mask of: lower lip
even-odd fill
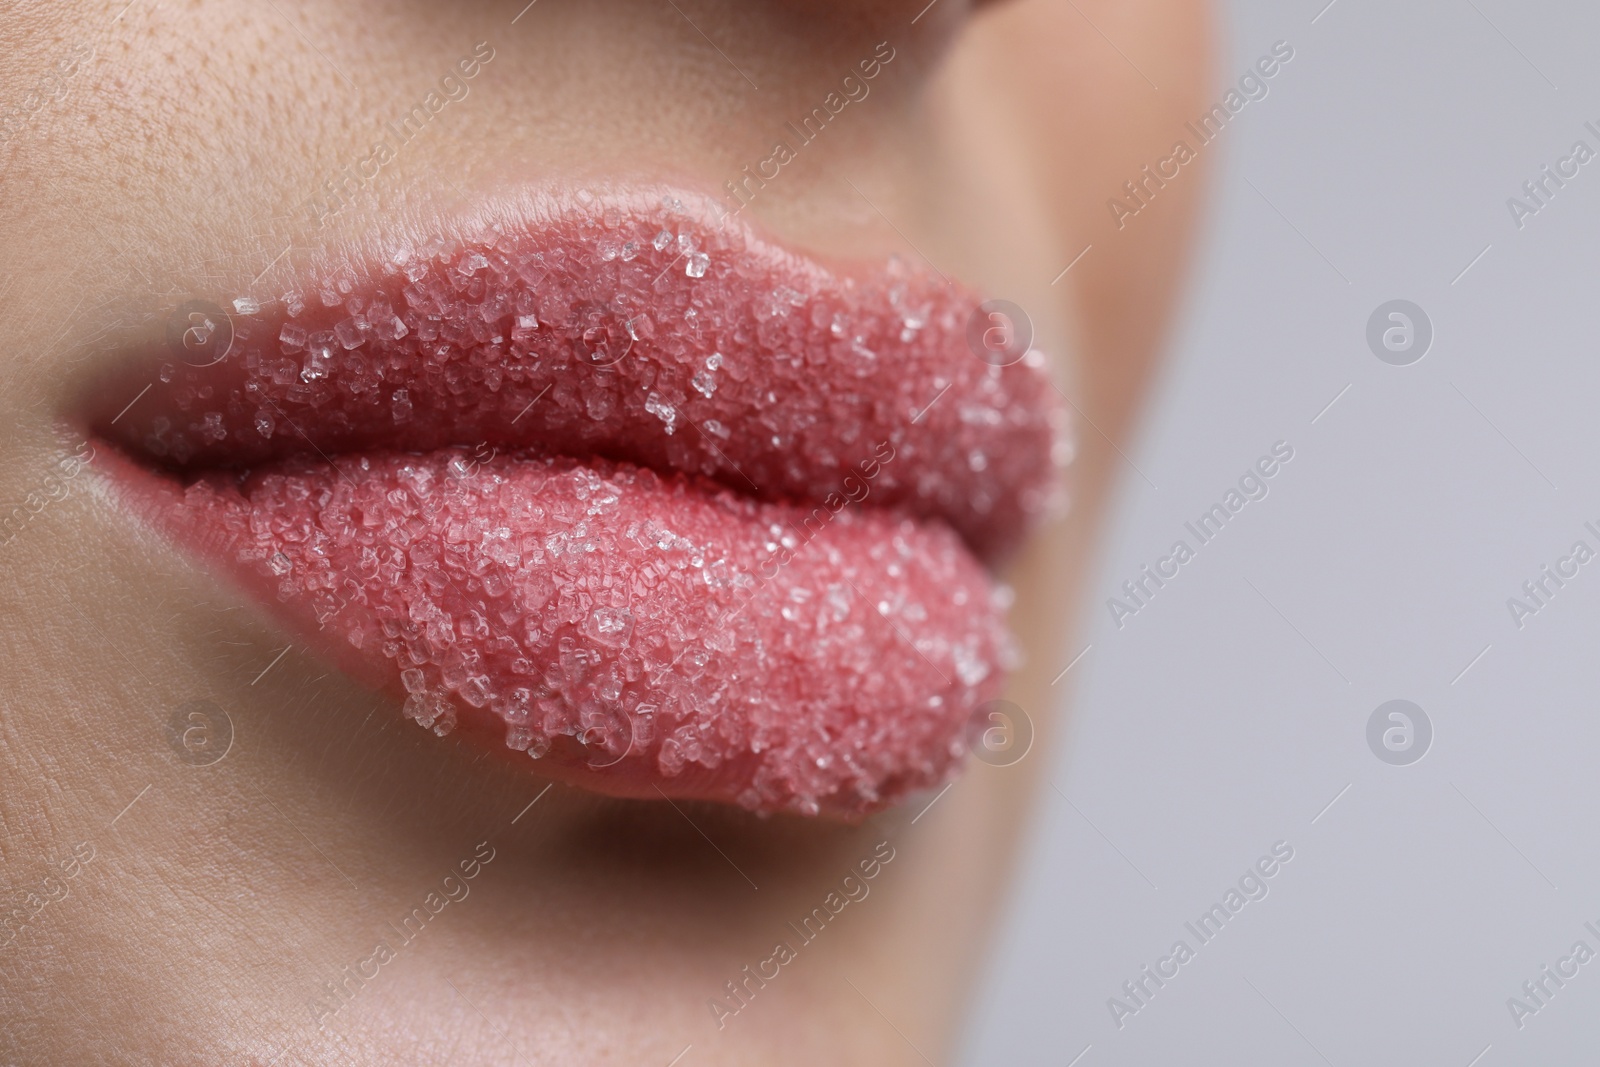
[[[615,795],[707,799],[757,809],[854,819],[946,778],[963,756],[973,708],[996,696],[1011,652],[997,592],[977,559],[944,524],[857,506],[863,491],[839,508],[759,502],[704,480],[608,462],[446,449],[421,455],[377,452],[284,461],[245,474],[216,472],[184,486],[104,449],[116,482],[143,515],[280,609],[280,616],[348,670],[405,701],[406,716],[441,734],[454,728],[496,742],[549,776]],[[857,485],[870,496],[873,473],[893,463],[893,447],[864,448]]]

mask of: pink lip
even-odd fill
[[[858,817],[945,778],[961,763],[973,710],[998,695],[1012,654],[998,596],[980,561],[1006,553],[1053,501],[1062,415],[1037,353],[1001,369],[976,357],[965,339],[978,300],[934,274],[900,264],[826,264],[782,248],[743,225],[715,220],[686,195],[657,192],[519,203],[446,239],[410,238],[318,270],[293,291],[232,313],[228,351],[150,348],[93,405],[90,428],[114,446],[104,464],[137,512],[233,577],[344,668],[405,700],[406,715],[441,733],[453,726],[534,757],[528,768],[609,794],[713,799],[757,810]]]

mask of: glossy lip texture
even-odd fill
[[[1004,595],[984,571],[1054,504],[1065,416],[1036,351],[1005,368],[978,359],[965,340],[978,300],[934,273],[901,263],[827,263],[783,249],[744,224],[717,220],[685,194],[653,190],[598,197],[516,199],[442,237],[406,237],[315,270],[277,300],[233,302],[231,346],[192,354],[151,344],[89,409],[89,429],[112,445],[104,465],[136,511],[254,592],[344,668],[405,700],[405,715],[441,734],[456,726],[534,757],[530,769],[610,794],[713,799],[757,810],[858,817],[949,776],[962,760],[973,710],[998,694],[1015,654],[1002,620]]]

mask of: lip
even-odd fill
[[[998,695],[1016,654],[1003,622],[1005,591],[987,573],[1057,501],[1065,415],[1035,350],[1002,368],[976,357],[965,339],[979,300],[933,272],[902,263],[830,262],[786,248],[685,192],[656,187],[582,195],[515,195],[462,222],[328,252],[283,292],[223,300],[232,343],[169,346],[162,328],[133,345],[83,408],[104,469],[132,511],[252,593],[323,656],[404,702],[405,715],[441,734],[456,727],[548,776],[612,795],[718,800],[754,810],[857,818],[948,777],[962,764],[974,711]]]

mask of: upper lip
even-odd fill
[[[534,448],[706,475],[759,499],[821,501],[847,483],[853,465],[879,441],[893,442],[898,458],[873,487],[874,504],[950,524],[981,558],[1007,552],[1053,498],[1062,410],[1035,352],[1004,368],[978,358],[966,341],[978,298],[934,273],[899,262],[860,264],[799,256],[681,191],[654,188],[596,195],[527,194],[455,227],[452,240],[413,235],[325,256],[294,283],[270,292],[217,302],[232,338],[223,351],[206,347],[203,325],[195,352],[173,345],[172,317],[154,326],[120,371],[103,379],[87,409],[90,429],[151,464],[180,472],[249,465],[303,451],[327,457],[375,448],[423,451],[453,445],[482,450]],[[677,307],[664,308],[655,287],[674,270],[699,279]]]

